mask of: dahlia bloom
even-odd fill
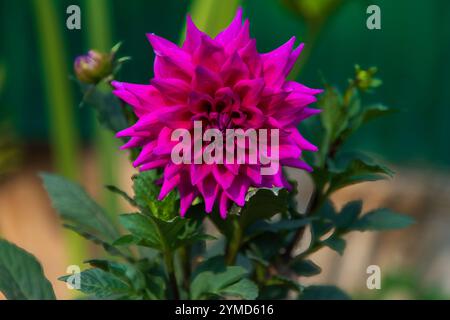
[[[154,66],[154,77],[149,84],[135,84],[113,81],[114,94],[132,107],[138,119],[134,125],[118,133],[117,137],[131,137],[122,149],[141,147],[142,151],[133,164],[142,171],[163,168],[162,187],[159,199],[163,199],[168,193],[177,188],[180,195],[180,215],[184,215],[196,197],[201,196],[204,200],[206,212],[211,212],[216,204],[222,217],[226,217],[229,207],[233,202],[240,206],[244,206],[246,195],[250,187],[259,188],[290,187],[280,167],[274,175],[261,175],[261,163],[225,164],[175,164],[171,158],[171,152],[178,142],[171,139],[173,132],[179,128],[194,131],[194,121],[201,121],[204,128],[214,128],[224,132],[228,129],[279,129],[279,165],[311,170],[309,166],[300,160],[303,150],[317,151],[316,147],[303,138],[297,129],[298,123],[320,111],[306,107],[317,100],[315,96],[322,90],[312,89],[286,78],[303,48],[303,43],[294,49],[295,37],[273,51],[263,54],[258,53],[255,40],[249,37],[249,21],[242,22],[242,12],[240,8],[231,24],[214,38],[200,31],[188,15],[186,39],[181,48],[172,42],[152,34],[147,35],[156,55]]]

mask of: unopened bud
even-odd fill
[[[95,84],[99,82],[111,74],[113,70],[113,58],[111,54],[107,53],[102,53],[98,51],[94,50],[90,50],[87,54],[77,57],[75,61],[74,66],[75,73],[79,81],[90,84]]]
[[[358,65],[355,68],[355,78],[353,81],[356,87],[361,90],[364,91],[370,90],[376,88],[382,84],[382,81],[379,79],[374,77],[374,76],[377,72],[377,68],[376,67],[372,67],[366,70],[361,69]]]

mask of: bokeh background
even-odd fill
[[[446,0],[370,0],[127,0],[0,0],[0,235],[18,244],[39,257],[50,279],[54,280],[65,272],[67,265],[79,263],[98,251],[62,230],[37,177],[39,171],[57,172],[84,185],[114,216],[127,209],[100,186],[114,183],[129,189],[132,169],[112,136],[97,125],[92,110],[87,107],[80,108],[81,93],[72,77],[73,58],[92,48],[107,50],[120,41],[124,41],[120,54],[133,56],[120,73],[120,78],[129,82],[147,82],[152,76],[153,53],[144,33],[152,32],[176,42],[181,42],[186,13],[190,12],[201,29],[213,35],[228,23],[240,4],[251,23],[251,33],[257,39],[259,52],[269,51],[285,42],[293,35],[306,44],[295,78],[312,87],[322,87],[323,79],[344,89],[356,63],[364,67],[377,66],[384,84],[373,94],[365,97],[365,102],[380,102],[399,111],[385,119],[375,121],[351,138],[349,147],[367,151],[395,168],[397,175],[393,180],[350,187],[337,194],[335,199],[338,206],[350,199],[363,198],[367,210],[382,205],[415,216],[417,224],[408,230],[377,234],[353,234],[343,258],[325,250],[312,259],[323,266],[324,273],[305,282],[339,284],[356,298],[445,299],[450,297],[450,174],[450,149],[449,144],[450,102],[450,2]],[[369,291],[366,287],[366,267],[372,264],[381,265],[383,278],[382,290]],[[66,29],[66,8],[74,3],[80,6],[82,15],[82,30]],[[366,8],[374,3],[381,8],[382,30],[367,30],[366,25]],[[71,295],[63,284],[53,281],[59,298],[67,298]]]

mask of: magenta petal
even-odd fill
[[[242,27],[242,8],[238,8],[238,9],[235,16],[233,20],[227,28],[221,32],[216,36],[215,40],[219,42],[219,43],[226,44],[233,40],[238,34],[240,30]]]
[[[309,172],[311,172],[313,171],[312,167],[311,167],[303,161],[299,159],[295,158],[289,158],[281,161],[281,164],[286,166],[300,169],[305,170]]]
[[[180,182],[180,178],[179,176],[175,176],[171,178],[165,177],[164,178],[163,184],[159,195],[158,198],[159,201],[163,200],[179,183]]]
[[[295,42],[295,37],[292,37],[290,40],[278,48],[268,53],[262,55],[263,64],[264,72],[264,77],[266,81],[269,86],[278,87],[282,85],[285,80],[284,71],[289,60],[293,46]]]
[[[192,84],[196,91],[213,95],[217,88],[222,87],[222,81],[218,75],[210,71],[206,67],[198,66],[195,70],[194,77],[192,81]]]
[[[193,22],[191,17],[188,14],[186,21],[186,39],[182,47],[183,50],[187,51],[192,54],[198,47],[200,44],[202,35],[204,35],[204,33],[199,30]]]
[[[213,177],[209,176],[208,178],[204,179],[203,180],[199,185],[199,190],[203,197],[205,202],[205,210],[208,214],[209,213],[213,210],[214,205],[219,189],[219,187],[215,181]]]
[[[220,215],[222,219],[226,219],[228,211],[230,200],[224,191],[221,195],[220,197],[219,210]]]

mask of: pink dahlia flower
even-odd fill
[[[138,120],[134,125],[118,133],[117,137],[132,137],[122,149],[139,147],[143,150],[133,164],[142,171],[163,168],[162,187],[159,199],[163,199],[168,193],[177,188],[180,195],[180,215],[184,215],[196,197],[201,196],[204,200],[206,212],[211,212],[216,203],[224,219],[232,202],[244,206],[246,195],[250,187],[261,188],[290,187],[283,174],[281,167],[285,166],[311,170],[309,166],[300,160],[303,150],[317,151],[316,147],[303,138],[297,129],[298,123],[320,111],[306,107],[317,100],[315,96],[322,90],[312,89],[286,78],[303,48],[303,43],[294,49],[295,37],[273,51],[263,54],[258,53],[255,40],[249,37],[249,21],[242,22],[242,10],[238,10],[236,16],[229,26],[214,38],[200,31],[188,15],[186,39],[181,48],[172,42],[152,34],[147,35],[156,55],[154,66],[154,77],[149,84],[133,84],[114,81],[114,94],[132,106]],[[172,136],[174,131],[181,128],[194,132],[194,121],[200,121],[204,128],[215,128],[224,134],[227,129],[279,129],[279,169],[273,175],[261,175],[261,162],[236,164],[228,163],[199,164],[194,162],[177,164],[172,161],[171,154],[178,141],[173,141]]]

